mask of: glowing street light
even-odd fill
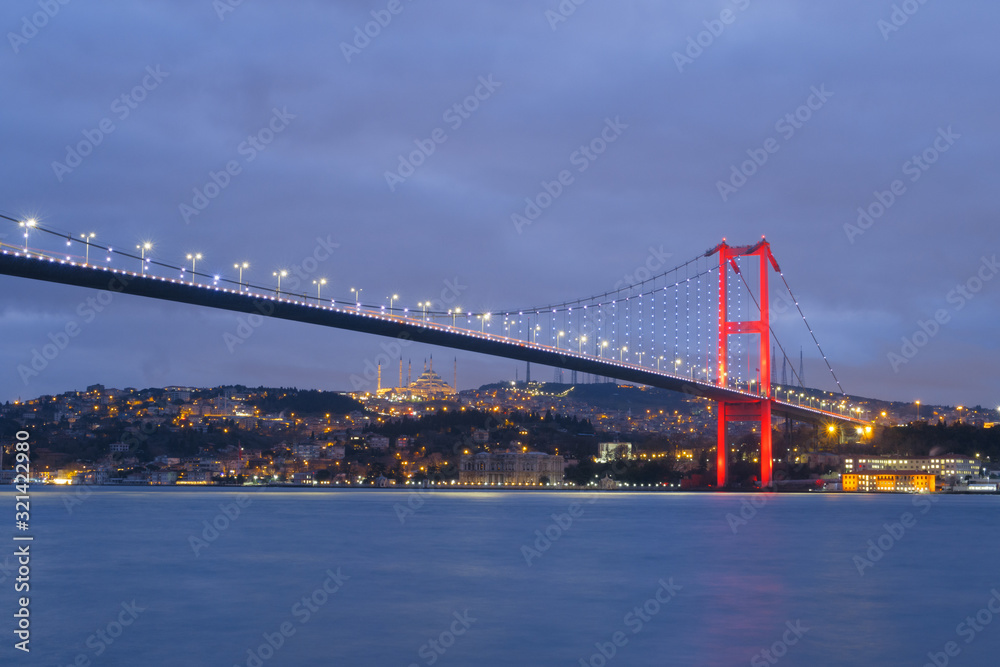
[[[456,307],[448,311],[452,316],[452,326],[455,327],[456,325],[456,319],[457,315],[461,312],[460,308]]]
[[[582,349],[583,345],[587,340],[587,336],[583,335],[582,334],[579,338],[579,346],[578,353],[582,355]]]
[[[426,322],[427,318],[427,308],[431,305],[431,301],[423,301],[418,303],[418,307],[422,309],[423,316],[423,321]]]
[[[86,248],[85,253],[85,263],[89,265],[89,253],[90,239],[94,238],[97,235],[94,233],[87,234],[81,234],[81,238],[83,238],[85,243]]]
[[[559,343],[559,339],[564,336],[565,336],[565,331],[559,331],[557,335],[556,346],[557,349],[560,349]]]
[[[33,218],[20,222],[18,225],[24,227],[24,240],[25,238],[24,246],[24,251],[26,256],[28,253],[28,248],[29,230],[37,225],[37,221]]]
[[[657,369],[659,372],[660,368],[660,364],[664,358],[664,356],[662,355],[660,355],[657,360]]]
[[[917,413],[917,421],[919,421],[920,417],[920,409],[921,401],[917,399],[916,403]]]
[[[388,298],[390,302],[389,310],[390,314],[391,314],[393,307],[393,302],[399,298],[398,294],[392,294],[392,295],[388,297]]]
[[[486,313],[481,316],[481,332],[484,332],[485,327],[485,323],[489,321],[490,319],[490,313]]]
[[[249,268],[249,263],[245,261],[243,262],[234,264],[234,268],[238,270],[239,272],[238,287],[238,291],[242,292],[242,274],[243,270]]]
[[[281,278],[287,276],[288,273],[287,270],[282,270],[278,271],[274,271],[272,275],[277,278],[277,287],[276,294],[280,294],[280,286]]]
[[[152,249],[152,244],[149,242],[145,242],[142,244],[135,247],[140,250],[141,254],[141,273],[144,273],[146,264],[145,252]]]
[[[638,359],[638,364],[641,365],[642,363],[642,359],[643,351],[639,351],[638,353],[637,351]]]
[[[624,353],[628,351],[628,350],[627,346],[623,346],[620,350],[620,362],[623,362],[623,357]]]
[[[603,357],[603,353],[604,349],[608,347],[608,342],[609,341],[605,340],[603,342],[602,340],[599,349],[599,355],[602,359]]]
[[[193,253],[195,254],[188,253],[186,256],[187,259],[192,261],[192,266],[191,281],[193,284],[195,277],[195,273],[196,261],[202,259],[202,253]]]
[[[327,284],[327,280],[324,278],[320,278],[317,280],[312,280],[313,284],[317,286],[317,300],[318,304],[321,303],[321,287],[326,284]]]
[[[355,288],[351,287],[350,291],[355,294],[356,302],[356,307],[359,311],[361,306],[360,300],[361,302],[361,295],[363,288]]]

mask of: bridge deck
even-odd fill
[[[759,401],[761,397],[753,393],[696,380],[626,362],[621,362],[489,333],[477,332],[392,314],[308,303],[299,300],[252,293],[52,258],[27,256],[23,253],[4,250],[0,254],[0,274],[227,310],[419,342],[582,372],[684,393],[717,401],[736,402]],[[772,414],[813,423],[838,421],[859,424],[865,423],[848,416],[772,399]]]

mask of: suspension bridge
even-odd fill
[[[561,302],[485,312],[431,309],[429,302],[420,302],[416,309],[396,304],[397,297],[388,298],[389,306],[361,302],[359,289],[351,301],[322,296],[323,280],[316,280],[316,294],[281,291],[282,271],[274,272],[275,286],[262,286],[243,279],[247,263],[235,263],[236,277],[196,272],[200,254],[187,255],[191,268],[153,259],[149,243],[136,246],[137,253],[94,242],[94,234],[74,234],[0,214],[0,218],[18,225],[23,234],[24,245],[0,244],[0,274],[234,311],[459,349],[681,392],[715,401],[717,408],[717,485],[726,485],[728,460],[727,423],[735,421],[755,422],[760,428],[761,485],[772,482],[772,419],[776,417],[819,424],[866,424],[859,409],[851,405],[784,277],[766,239],[742,247],[724,241],[691,260],[643,280],[609,291]],[[775,353],[803,384],[770,324],[770,272],[776,273],[815,343],[840,393],[838,397],[802,405],[802,394],[771,381]]]

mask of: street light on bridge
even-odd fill
[[[28,248],[29,230],[37,225],[37,221],[33,218],[20,222],[18,225],[24,227],[24,250],[26,256],[28,253]]]
[[[390,300],[389,311],[391,315],[392,312],[394,300],[397,300],[399,297],[398,294],[393,294],[387,298]]]
[[[605,341],[601,341],[600,348],[599,346],[600,357],[603,358],[603,353],[604,349],[608,347],[609,344],[607,340],[603,340]]]
[[[582,355],[582,348],[583,344],[587,341],[587,336],[583,335],[582,334],[579,338],[579,346],[578,353]]]
[[[620,363],[623,362],[623,357],[624,353],[628,351],[628,350],[627,346],[622,346],[620,349]]]
[[[557,335],[556,346],[557,349],[560,349],[560,343],[559,339],[564,336],[565,336],[565,331],[559,331]]]
[[[88,234],[81,234],[81,238],[83,238],[85,243],[86,248],[85,253],[85,263],[89,265],[89,253],[90,239],[95,238],[96,234],[92,232]]]
[[[245,261],[241,263],[234,264],[234,268],[238,269],[239,273],[238,284],[238,291],[242,293],[242,274],[243,270],[249,268],[249,263]]]
[[[490,319],[490,313],[486,313],[481,316],[481,333],[483,333],[485,328],[485,323],[489,321]]]
[[[287,276],[288,273],[287,270],[281,270],[273,272],[273,276],[277,277],[277,287],[276,294],[280,296],[280,288],[281,278]]]
[[[202,259],[202,253],[193,253],[195,254],[188,253],[186,256],[187,259],[192,261],[192,268],[191,281],[193,284],[195,277],[196,261]]]
[[[141,273],[145,274],[144,273],[146,264],[145,252],[152,249],[152,245],[151,242],[145,242],[140,245],[137,245],[136,248],[140,249],[141,255],[140,257],[141,261]]]
[[[313,284],[317,286],[317,303],[320,304],[321,302],[321,287],[327,283],[327,279],[323,278],[319,278],[318,280],[312,280]]]
[[[364,288],[355,288],[351,287],[350,291],[355,294],[356,302],[356,306],[359,311],[362,303],[360,303],[361,297],[361,293]]]

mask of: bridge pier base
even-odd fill
[[[760,463],[761,467],[760,482],[763,489],[771,485],[773,462],[771,418],[771,399],[763,399],[759,401],[743,402],[718,402],[717,464],[717,488],[723,488],[727,482],[728,447],[726,442],[727,424],[731,421],[759,421],[760,429]]]

